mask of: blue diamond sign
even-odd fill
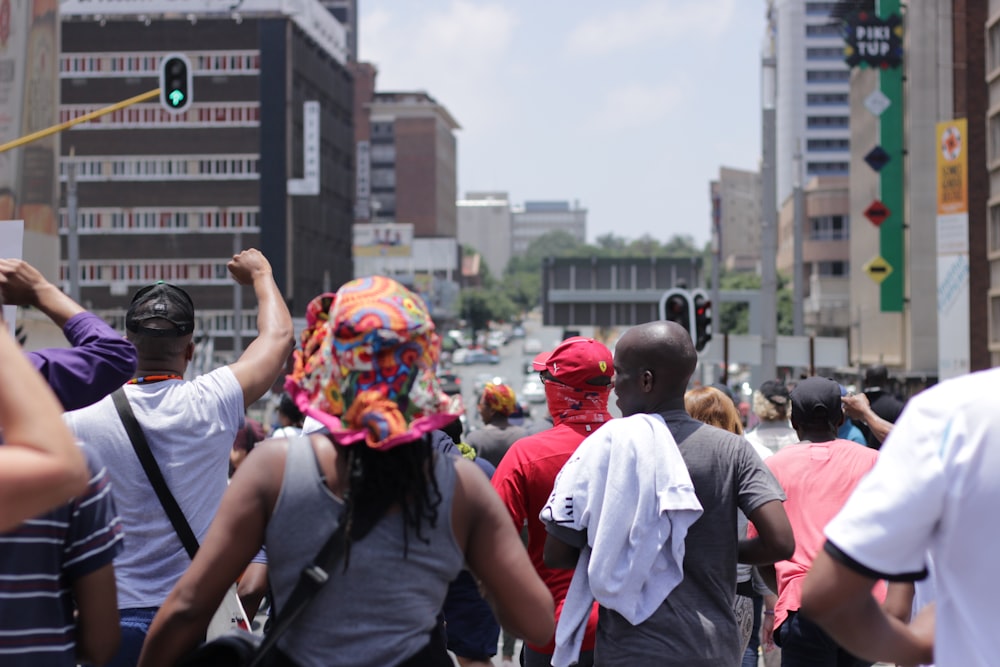
[[[880,172],[883,167],[891,160],[891,156],[880,146],[876,146],[867,154],[863,158],[868,165],[876,172]]]

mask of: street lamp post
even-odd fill
[[[761,175],[762,188],[761,233],[761,361],[760,372],[763,379],[775,378],[777,371],[776,354],[777,332],[777,283],[776,266],[777,244],[776,167],[776,97],[777,75],[773,41],[770,35],[766,39],[761,58],[762,132],[762,152]]]

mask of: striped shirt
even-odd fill
[[[90,448],[83,447],[93,474],[86,492],[66,505],[37,518],[27,521],[14,530],[0,534],[0,664],[5,666],[59,667],[76,665],[73,587],[75,581],[109,564],[122,548],[123,531],[111,496],[111,485],[105,468]]]

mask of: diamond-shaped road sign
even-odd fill
[[[864,216],[877,227],[881,225],[889,216],[891,212],[881,201],[875,199],[863,213]]]
[[[878,255],[865,264],[863,268],[866,273],[875,283],[880,284],[894,271],[886,260]]]
[[[863,158],[868,165],[876,172],[880,172],[883,167],[890,161],[891,157],[881,146],[876,146],[867,154]]]
[[[881,90],[876,89],[864,99],[864,107],[877,117],[881,115],[891,104],[891,101]]]

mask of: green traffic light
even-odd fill
[[[172,106],[177,107],[181,106],[184,100],[185,96],[183,92],[179,90],[175,89],[168,94],[168,98]]]

